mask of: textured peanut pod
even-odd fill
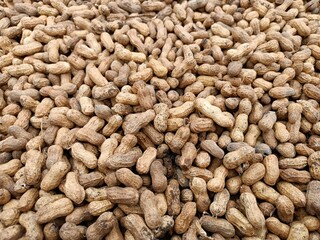
[[[228,220],[216,218],[209,216],[202,216],[200,220],[201,225],[204,229],[204,230],[215,233],[219,233],[220,234],[224,237],[233,237],[235,234],[235,230],[232,224],[227,221]]]
[[[140,198],[140,206],[144,214],[145,221],[147,225],[150,229],[155,229],[161,226],[161,217],[156,205],[156,199],[154,193],[149,190],[145,190],[141,193]]]
[[[72,202],[67,198],[62,198],[55,201],[49,203],[39,208],[36,214],[37,222],[40,224],[46,223],[51,221],[57,218],[66,216],[73,211],[74,208]]]
[[[254,195],[250,193],[242,193],[240,196],[240,200],[245,209],[245,212],[247,217],[249,221],[255,228],[260,229],[264,227],[265,223],[265,219],[262,213],[258,207],[257,204],[256,199]]]
[[[155,240],[154,234],[152,232],[146,225],[142,217],[136,214],[130,214],[121,219],[122,226],[123,225],[127,230],[131,231],[130,232],[134,237],[134,239],[143,240]]]
[[[249,146],[245,146],[235,151],[227,153],[224,157],[223,159],[223,163],[226,168],[230,169],[234,169],[245,162],[250,160],[253,156],[255,151],[255,149]]]
[[[240,232],[246,236],[250,236],[248,237],[255,235],[255,230],[254,228],[244,215],[237,209],[235,208],[231,208],[227,210],[226,215],[226,219],[237,228]]]
[[[174,229],[176,233],[181,234],[187,231],[188,228],[196,214],[196,203],[192,202],[187,202],[182,208],[182,209],[180,213],[175,220]]]

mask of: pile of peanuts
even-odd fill
[[[257,240],[261,239],[320,240],[320,0],[163,0],[2,0],[0,7],[0,240],[82,240],[151,240],[160,239],[183,240]]]

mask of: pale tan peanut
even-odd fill
[[[194,111],[195,105],[194,107],[194,102],[190,101],[187,101],[180,106],[173,108],[169,109],[170,118],[181,118],[186,117],[191,113]]]
[[[112,203],[108,200],[103,200],[99,201],[93,201],[88,204],[86,209],[84,210],[87,210],[89,214],[91,214],[93,216],[99,216],[103,213],[111,209],[114,205],[113,203]]]
[[[74,143],[71,148],[71,153],[74,159],[78,160],[85,164],[85,166],[91,169],[95,168],[97,166],[98,160],[97,162],[97,157],[91,152],[86,150],[82,144],[80,143]]]
[[[224,158],[223,161],[224,166],[229,169],[233,169],[237,168],[240,164],[242,164],[247,161],[250,161],[254,154],[254,148],[253,148],[249,146],[245,146],[235,151],[227,153]]]
[[[21,214],[19,218],[19,222],[26,230],[25,238],[36,239],[38,240],[43,239],[43,232],[39,223],[37,223],[36,218],[36,213],[31,211],[27,211],[29,212],[23,213]]]
[[[177,217],[175,221],[174,229],[176,233],[181,234],[185,232],[188,228],[196,213],[196,203],[192,202],[188,202],[184,204],[180,213]]]
[[[178,162],[178,163],[181,168],[182,169],[186,169],[190,168],[197,155],[197,151],[195,146],[193,143],[189,142],[188,142],[182,147],[181,152],[181,156]]]
[[[26,184],[31,185],[33,185],[39,183],[41,176],[41,170],[45,163],[43,154],[39,151],[35,150],[29,150],[27,153],[27,158],[25,166],[25,178]]]
[[[73,206],[72,201],[67,198],[62,198],[47,204],[38,209],[36,213],[36,221],[40,224],[46,223],[51,221],[57,218],[65,216],[72,212],[74,207]]]
[[[307,216],[303,217],[301,221],[307,228],[309,232],[313,231],[317,231],[315,230],[319,229],[320,223],[318,218],[314,216]]]
[[[41,181],[40,188],[46,191],[48,191],[52,190],[60,185],[61,182],[64,177],[70,169],[70,165],[63,161],[58,161],[52,165],[50,169]]]
[[[139,174],[146,174],[149,172],[150,168],[150,167],[152,163],[156,158],[156,149],[152,147],[150,147],[146,149],[140,158],[138,158],[136,165],[136,169]]]
[[[47,195],[43,195],[42,197],[39,193],[40,198],[36,201],[35,206],[34,206],[36,211],[37,211],[42,207],[57,200],[64,198],[64,195],[63,194],[49,195],[51,194]]]
[[[276,123],[277,117],[275,112],[270,111],[263,115],[262,119],[259,121],[258,125],[261,131],[265,132],[266,131],[272,129],[274,124]]]
[[[117,139],[111,138],[109,138],[105,140],[101,146],[101,152],[100,156],[98,160],[98,167],[101,172],[103,172],[103,168],[104,170],[106,167],[107,161],[110,156],[113,155],[114,152],[118,145],[118,143]]]
[[[3,188],[1,188],[0,191],[0,204],[3,205],[10,201],[11,196],[9,191],[7,189]]]
[[[307,183],[311,180],[311,176],[309,172],[304,170],[298,170],[290,168],[286,169],[284,169],[280,171],[280,177],[284,180],[288,182],[303,183]]]
[[[30,210],[34,207],[36,201],[39,196],[39,190],[35,188],[32,188],[28,190],[20,197],[19,202],[17,209],[22,212],[26,212]]]
[[[123,154],[121,153],[115,154],[108,157],[105,163],[108,168],[114,170],[125,167],[130,167],[134,166],[139,158],[140,157],[142,156],[141,150],[138,148],[134,148],[128,152]]]
[[[154,193],[147,189],[142,191],[140,198],[140,206],[144,214],[144,218],[147,225],[150,229],[154,229],[159,227],[161,224],[161,216],[158,210],[156,203],[156,199]]]
[[[257,204],[256,199],[254,195],[250,193],[242,193],[240,196],[240,200],[242,205],[244,206],[246,215],[249,221],[255,228],[259,229],[265,226],[265,219]]]
[[[19,218],[20,214],[20,211],[15,208],[9,208],[11,209],[6,209],[1,212],[0,215],[0,220],[3,225],[7,227],[18,223]]]
[[[8,174],[9,176],[13,176],[19,169],[20,167],[21,169],[21,161],[17,159],[13,159],[11,160],[6,163],[1,164],[0,167],[0,173]]]
[[[18,239],[22,237],[25,231],[24,229],[25,228],[20,225],[16,224],[17,225],[13,225],[6,228],[1,229],[2,232],[0,240],[1,239],[4,239],[2,240],[9,239]]]
[[[307,201],[307,211],[311,214],[315,214],[319,215],[319,202],[317,199],[317,197],[319,193],[319,188],[320,182],[316,180],[313,180],[308,184],[306,197]]]
[[[276,190],[271,187],[260,181],[252,185],[252,191],[257,198],[264,200],[271,203],[271,204],[275,204],[276,201],[280,195]]]
[[[231,208],[227,210],[226,215],[226,219],[237,228],[240,232],[246,236],[251,236],[255,235],[255,230],[254,228],[248,220],[238,209],[234,208]]]
[[[240,176],[237,176],[227,179],[226,183],[226,187],[230,193],[231,194],[235,194],[239,192],[240,190],[240,188],[242,184],[241,178]]]
[[[265,172],[264,178],[264,182],[271,186],[276,184],[277,181],[280,175],[278,159],[275,155],[271,154],[273,155],[266,156],[263,161],[266,171]]]
[[[112,229],[113,225],[116,220],[112,212],[106,212],[102,214],[101,214],[95,222],[88,227],[86,234],[86,238],[89,239],[103,239]]]
[[[156,115],[154,119],[154,123],[155,129],[161,132],[165,132],[167,128],[168,121],[169,115],[169,109],[167,105],[163,103],[159,103],[154,105],[154,110],[156,113]]]
[[[280,195],[276,201],[275,205],[277,209],[277,213],[280,220],[286,223],[289,223],[293,221],[294,207],[293,203],[292,202],[289,198],[284,195]]]
[[[235,230],[232,224],[227,221],[228,220],[216,218],[209,216],[202,216],[200,220],[201,225],[204,229],[204,230],[215,233],[219,233],[220,234],[224,237],[233,237],[235,234]]]
[[[145,126],[151,121],[155,118],[155,112],[152,110],[147,110],[147,111],[142,113],[132,114],[127,115],[124,122],[123,123],[122,127],[124,128],[125,134],[129,134],[129,133],[133,134],[138,132],[141,128]]]
[[[235,124],[232,131],[231,130],[230,136],[233,141],[238,142],[243,142],[244,140],[244,132],[247,130],[248,126],[248,115],[244,113],[242,113],[238,115],[235,120]]]
[[[151,230],[147,227],[142,217],[136,214],[130,214],[121,219],[122,226],[123,225],[127,230],[129,230],[132,235],[133,235],[134,239],[143,240],[150,240],[154,239],[154,235]]]
[[[66,196],[70,199],[77,204],[78,204],[82,203],[85,197],[85,191],[83,187],[79,184],[77,173],[73,172],[69,172],[66,176],[66,179],[64,184],[63,185],[63,189]]]
[[[162,217],[166,214],[168,209],[166,197],[164,193],[158,193],[156,194],[155,195],[155,199],[157,207],[157,208],[159,212]]]
[[[276,218],[275,217],[271,217],[267,219],[266,220],[266,224],[268,231],[269,231],[280,237],[282,239],[287,239],[288,235],[289,235],[290,227],[287,225],[281,222]]]
[[[230,115],[226,115],[224,111],[223,113],[218,107],[211,105],[209,101],[205,99],[199,98],[198,100],[197,98],[195,105],[196,109],[206,116],[207,117],[211,118],[214,122],[223,127],[232,127],[234,124],[234,120]]]
[[[207,186],[208,190],[214,192],[218,192],[222,191],[225,185],[225,178],[227,177],[228,173],[228,169],[222,165],[215,169],[214,173],[214,177],[210,180],[207,182]]]
[[[291,226],[287,240],[299,239],[309,239],[309,234],[308,230],[304,224],[299,222],[293,222],[291,225]]]
[[[242,175],[242,181],[244,184],[249,186],[252,185],[257,182],[263,178],[264,178],[266,170],[264,165],[261,163],[253,163]]]
[[[279,142],[284,143],[282,142],[287,142],[290,138],[290,134],[288,130],[287,130],[285,125],[284,124],[280,122],[276,122],[274,125],[275,137]]]
[[[130,169],[126,168],[121,168],[117,170],[115,174],[116,174],[117,179],[123,184],[128,187],[132,187],[138,189],[142,186],[143,182],[141,177],[140,176],[133,173]]]
[[[59,238],[60,236],[63,240],[68,239],[79,239],[84,238],[85,233],[87,229],[85,226],[77,225],[73,223],[67,222],[60,227],[59,232]]]
[[[193,192],[196,203],[197,209],[200,212],[208,211],[210,205],[210,201],[207,190],[207,186],[205,180],[201,178],[196,177],[192,179],[193,180],[189,183],[191,191]]]
[[[163,165],[162,165],[160,161],[157,160],[153,162],[150,167],[150,173],[151,177],[152,185],[153,190],[158,193],[160,192],[164,192],[166,190],[167,184],[167,178],[165,174],[165,169]]]
[[[137,143],[137,137],[131,134],[129,134],[121,138],[121,141],[119,145],[114,152],[115,153],[126,153],[132,149]]]
[[[209,166],[211,161],[210,155],[207,152],[203,151],[199,151],[194,162],[195,162],[195,165],[201,168],[205,168]]]
[[[320,156],[318,151],[312,154],[308,157],[308,164],[310,173],[313,179],[318,180],[320,180],[320,176],[317,170],[318,169],[317,164],[319,161],[319,156]]]
[[[216,193],[214,197],[214,201],[210,204],[210,211],[214,217],[220,217],[224,215],[225,215],[227,208],[227,204],[230,198],[230,194],[228,190],[226,189],[224,189],[220,192]]]
[[[70,214],[66,216],[66,221],[71,223],[78,224],[79,224],[84,221],[88,221],[92,220],[93,216],[89,213],[88,206],[89,205],[85,205],[85,206],[78,207],[73,210]]]

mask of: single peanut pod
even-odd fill
[[[129,214],[121,219],[121,224],[128,230],[129,230],[132,235],[133,239],[138,240],[151,240],[155,239],[154,236],[153,232],[147,227],[143,219],[140,215],[136,214]]]
[[[279,221],[277,218],[273,217],[268,217],[270,218],[266,219],[266,224],[268,231],[269,231],[280,237],[282,239],[287,239],[287,238],[289,234],[290,228],[289,226]]]
[[[128,187],[132,187],[139,190],[142,185],[143,184],[142,179],[139,175],[134,174],[130,169],[126,168],[121,168],[116,171],[116,176],[119,181],[123,184]]]
[[[307,200],[307,204],[306,205],[308,213],[312,214],[316,214],[319,215],[320,211],[320,205],[318,200],[320,185],[320,181],[314,180],[308,184],[307,189],[306,196]]]
[[[254,163],[243,173],[242,178],[242,182],[247,185],[249,186],[252,185],[262,179],[265,175],[266,170],[265,169],[264,165],[261,163]]]
[[[214,192],[218,192],[222,191],[225,185],[225,178],[227,177],[228,173],[228,169],[222,165],[215,169],[214,174],[214,178],[210,179],[207,183],[207,187],[209,191]]]
[[[234,208],[231,208],[227,210],[226,215],[226,219],[240,231],[243,235],[248,236],[254,236],[255,234],[255,230],[254,228],[248,220],[238,209]]]
[[[234,169],[238,167],[240,165],[252,159],[254,155],[255,149],[249,146],[244,146],[235,151],[231,152],[228,153],[224,156],[223,161],[224,166],[228,169]]]
[[[316,231],[317,231],[317,228],[318,230],[320,226],[320,222],[318,218],[314,216],[305,216],[301,221],[307,228],[309,232]]]
[[[74,158],[84,163],[88,168],[93,169],[97,167],[97,163],[98,161],[94,153],[87,151],[81,143],[74,143],[71,148],[71,153],[73,157]]]
[[[115,221],[116,221],[115,217],[112,212],[106,212],[104,213],[98,217],[98,219],[88,227],[86,234],[86,239],[91,240],[96,240],[94,239],[100,240],[104,239],[105,236],[111,231]]]
[[[225,215],[227,209],[227,205],[230,198],[230,194],[228,190],[226,189],[225,189],[220,192],[216,193],[214,197],[214,201],[210,204],[210,210],[211,214],[215,217],[220,217],[224,215]]]
[[[309,239],[309,234],[308,230],[304,224],[299,222],[293,222],[291,225],[291,226],[287,240],[304,239]]]
[[[68,172],[70,169],[70,165],[63,161],[59,161],[55,163],[54,163],[49,170],[42,180],[40,186],[41,189],[45,191],[50,191],[54,189],[59,186],[61,182],[64,177]]]
[[[262,182],[256,182],[252,187],[252,191],[255,195],[256,197],[269,202],[273,204],[275,204],[276,201],[280,195],[278,192],[277,192],[272,188]]]
[[[39,183],[41,176],[41,170],[45,162],[44,163],[44,158],[42,153],[40,151],[34,150],[29,150],[27,153],[27,159],[25,165],[25,178],[26,184],[31,185],[33,185]]]
[[[77,225],[73,223],[69,222],[65,222],[60,228],[61,229],[56,229],[58,230],[58,234],[63,240],[70,239],[79,239],[84,238],[87,229],[85,226]],[[50,235],[45,233],[45,237],[49,239],[53,238],[55,237],[51,236],[52,232]],[[49,225],[51,224],[49,222],[45,227],[49,228],[53,228],[54,227]],[[45,229],[49,232],[50,230],[52,231],[52,229],[49,230]]]
[[[286,223],[289,223],[293,221],[294,213],[294,206],[292,202],[289,198],[284,195],[280,195],[275,204],[277,209],[277,213],[280,220]]]
[[[233,237],[235,234],[235,230],[232,224],[228,222],[228,221],[224,219],[216,218],[209,216],[202,216],[200,220],[201,226],[202,226],[204,230],[209,231],[207,232],[217,233],[221,234],[223,237],[228,238]]]
[[[265,170],[264,182],[271,186],[275,185],[280,175],[279,165],[277,156],[272,154],[273,155],[266,156],[263,161],[266,171]]]
[[[242,205],[244,206],[246,215],[249,221],[255,228],[260,229],[264,227],[265,225],[265,219],[261,211],[258,206],[256,201],[256,197],[251,193],[242,193],[240,196],[240,200]]]
[[[188,142],[182,147],[181,152],[181,156],[178,163],[181,168],[182,169],[186,169],[190,168],[193,162],[197,155],[197,150],[194,144],[190,142]]]
[[[271,111],[265,113],[262,118],[259,122],[258,125],[261,131],[265,132],[266,131],[272,129],[274,124],[276,123],[277,117],[275,112]]]
[[[100,201],[93,201],[88,204],[83,210],[84,211],[83,218],[87,218],[87,214],[90,215],[95,216],[99,216],[103,213],[109,210],[114,207],[114,204],[112,203],[108,200],[102,200]]]
[[[65,195],[70,199],[77,204],[78,204],[82,203],[85,198],[85,191],[83,187],[79,184],[77,173],[73,172],[69,172],[66,176],[66,180],[64,184],[63,185]]]
[[[205,140],[201,142],[200,147],[204,150],[206,151],[213,156],[219,159],[222,159],[224,156],[224,151],[212,140]]]
[[[208,195],[207,188],[207,186],[205,180],[201,178],[196,177],[194,178],[193,178],[189,185],[190,185],[190,189],[191,189],[194,195],[196,202],[197,209],[199,212],[203,212],[208,210],[210,205],[210,199]]]
[[[182,234],[186,232],[190,225],[192,221],[196,214],[196,203],[192,202],[188,202],[184,204],[180,213],[175,220],[174,229],[177,234]]]
[[[32,211],[28,211],[27,213],[22,213],[19,218],[19,222],[26,230],[25,238],[34,239],[39,239],[37,240],[43,239],[43,232],[40,225],[36,221],[36,213]]]
[[[154,193],[147,189],[141,193],[140,200],[140,206],[144,214],[144,217],[147,225],[150,229],[154,229],[158,228],[161,224],[161,216],[157,208],[156,201],[156,199]]]
[[[180,195],[179,182],[175,179],[171,179],[168,184],[165,194],[167,202],[168,210],[168,214],[172,216],[177,216],[180,212],[181,208],[180,203]]]
[[[198,111],[199,111],[207,117],[211,118],[212,120],[220,126],[228,128],[233,127],[234,123],[234,119],[229,115],[226,115],[225,112],[222,112],[221,109],[215,106],[211,105],[209,101],[205,99],[201,98],[200,98],[196,100],[195,106]]]
[[[71,201],[67,198],[62,198],[60,199],[43,206],[39,209],[38,210],[36,214],[37,220],[38,223],[41,224],[49,222],[57,218],[66,216],[67,215],[73,211],[73,205]]]
[[[296,207],[305,207],[306,203],[306,197],[304,193],[291,183],[283,181],[281,181],[277,183],[277,190],[282,194],[288,197],[293,203]]]
[[[136,169],[139,174],[146,174],[149,172],[150,168],[150,167],[152,163],[156,158],[156,149],[152,147],[150,147],[146,149],[143,154],[137,161],[136,165]]]

